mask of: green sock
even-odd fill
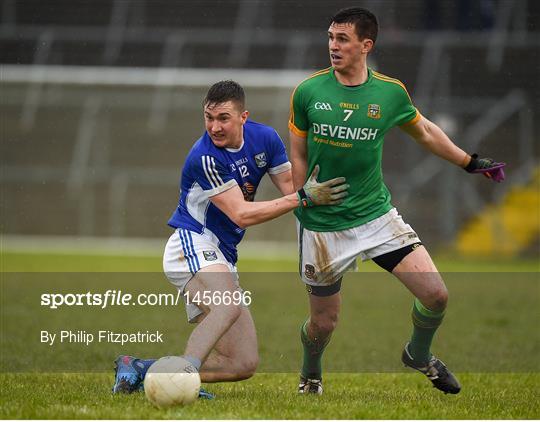
[[[301,328],[301,339],[304,351],[303,356],[302,376],[312,379],[321,379],[322,373],[321,363],[322,355],[326,346],[330,340],[330,336],[322,342],[317,341],[317,339],[313,340],[308,337],[306,326],[309,320],[306,320]]]
[[[410,343],[408,349],[414,360],[420,362],[427,362],[431,357],[430,347],[435,333],[437,329],[442,322],[444,315],[444,311],[432,311],[423,306],[421,302],[417,299],[415,299],[412,311],[413,331]]]

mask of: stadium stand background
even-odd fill
[[[56,235],[165,238],[169,232],[165,222],[176,205],[178,179],[185,154],[203,131],[201,100],[210,83],[232,76],[245,86],[252,118],[276,127],[287,145],[288,100],[294,86],[313,71],[328,66],[326,32],[329,17],[341,7],[357,5],[371,9],[379,17],[380,35],[370,65],[383,73],[403,80],[421,112],[441,125],[464,149],[508,161],[508,183],[496,186],[478,177],[472,177],[422,151],[413,141],[396,129],[386,137],[384,161],[385,179],[393,195],[393,202],[429,246],[446,247],[456,239],[461,228],[483,209],[501,203],[513,185],[529,183],[540,158],[538,114],[540,107],[540,1],[412,1],[385,0],[379,1],[173,0],[2,0],[0,5],[1,131],[2,234],[7,235]],[[248,230],[247,239],[285,241],[295,240],[294,219],[290,216]],[[257,199],[276,197],[277,191],[266,182],[260,189]],[[527,218],[538,223],[540,210],[533,208]],[[538,234],[532,240],[532,251],[538,251]]]

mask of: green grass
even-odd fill
[[[292,374],[259,374],[246,382],[217,384],[208,387],[218,396],[214,401],[201,400],[190,406],[161,410],[153,408],[142,393],[125,396],[112,396],[109,389],[113,379],[111,374],[69,374],[57,375],[3,374],[0,378],[2,384],[0,416],[5,419],[215,419],[538,419],[540,408],[537,394],[540,378],[538,374],[461,374],[461,379],[466,388],[457,396],[443,395],[430,388],[420,376],[415,374],[328,374],[325,384],[325,394],[319,397],[295,395],[297,376]]]
[[[192,327],[187,324],[182,310],[175,308],[127,308],[91,309],[87,307],[52,310],[38,306],[41,291],[103,291],[109,288],[132,292],[155,291],[171,292],[171,288],[161,273],[161,257],[98,256],[6,252],[2,255],[0,415],[3,419],[535,419],[540,418],[540,402],[537,397],[540,381],[540,305],[538,263],[530,261],[476,262],[442,258],[434,261],[445,274],[451,297],[446,319],[435,341],[434,351],[459,374],[464,390],[457,396],[445,395],[434,389],[422,375],[403,370],[399,362],[400,351],[409,334],[411,297],[402,286],[370,263],[360,266],[367,273],[347,275],[343,287],[343,309],[339,326],[325,355],[325,394],[321,397],[300,397],[295,393],[300,355],[298,327],[308,313],[305,294],[296,274],[296,262],[242,260],[240,266],[242,287],[253,292],[252,311],[258,331],[261,362],[257,376],[244,382],[214,384],[205,386],[218,395],[215,401],[199,401],[189,407],[164,410],[154,409],[141,393],[129,396],[112,396],[109,391],[113,381],[111,363],[117,354],[126,353],[146,357],[180,353]],[[165,345],[58,345],[53,348],[38,343],[39,329],[115,329],[120,325],[126,330],[161,328],[169,340]],[[35,274],[17,274],[26,270]]]
[[[2,272],[89,272],[162,272],[162,258],[158,256],[149,256],[95,255],[68,253],[34,253],[18,251],[3,251],[0,260],[0,267]],[[504,258],[495,260],[479,259],[467,259],[445,255],[434,259],[439,271],[444,272],[540,272],[540,261],[532,259],[515,260]],[[238,265],[239,271],[248,272],[296,272],[298,268],[296,257],[277,261],[248,259],[240,257]],[[383,272],[374,262],[369,261],[364,263],[359,263],[359,272]]]

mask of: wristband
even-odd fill
[[[313,206],[312,202],[308,197],[304,189],[302,188],[296,192],[299,200],[299,206],[303,207],[304,208]]]
[[[470,173],[471,172],[478,168],[478,164],[477,161],[478,153],[477,155],[476,153],[471,155],[471,159],[469,163],[465,168],[464,166],[464,170]]]

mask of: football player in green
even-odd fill
[[[328,31],[328,38],[331,67],[315,73],[298,85],[292,94],[289,124],[294,185],[298,190],[317,164],[320,168],[320,176],[322,180],[344,175],[350,187],[348,199],[336,206],[297,209],[301,275],[309,293],[310,315],[300,329],[304,355],[299,388],[300,393],[322,393],[321,357],[337,324],[341,304],[340,287],[344,272],[355,264],[357,258],[370,259],[397,277],[415,297],[412,312],[413,332],[401,355],[404,364],[425,374],[435,387],[446,393],[456,394],[462,389],[458,381],[440,360],[432,355],[430,349],[433,337],[444,316],[448,296],[447,289],[430,256],[412,227],[405,223],[391,203],[389,192],[383,181],[381,163],[384,135],[397,125],[430,152],[472,173],[481,173],[497,182],[504,180],[504,164],[470,155],[455,145],[441,129],[425,117],[414,107],[405,87],[399,80],[381,74],[367,67],[367,56],[372,50],[377,37],[378,25],[376,17],[369,11],[357,7],[340,10],[332,19]]]

